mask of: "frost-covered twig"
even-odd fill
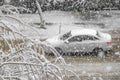
[[[61,63],[64,67],[66,64],[66,63],[64,59],[51,45],[44,42],[39,41],[38,39],[34,39],[30,38],[25,34],[20,31],[19,31],[18,27],[21,27],[16,25],[11,25],[9,22],[2,20],[0,22],[2,24],[4,24],[0,26],[0,28],[4,29],[3,34],[4,35],[0,35],[0,38],[6,43],[10,50],[2,51],[1,57],[2,61],[1,59],[0,70],[0,76],[4,78],[3,79],[7,78],[11,80],[14,78],[24,80],[43,80],[50,79],[59,80],[63,80],[63,76],[64,77],[62,73],[66,73],[66,77],[68,74],[66,72],[68,71],[73,74],[78,78],[75,73],[66,69],[62,69],[60,66],[56,65],[57,62]],[[46,58],[45,49],[46,48],[47,48],[55,55],[55,59],[52,62]],[[19,43],[19,42],[15,44],[15,43],[18,39],[19,39],[23,42]],[[41,48],[39,50],[38,52],[37,48]],[[7,31],[10,34],[6,34]],[[13,18],[11,19],[13,19],[17,21],[17,20]],[[25,24],[23,23],[21,23],[20,21],[21,24]],[[19,35],[19,38],[16,38],[18,37]],[[25,78],[25,79],[22,78],[26,77]],[[23,25],[22,27],[24,27]],[[15,42],[13,41],[15,40]],[[18,21],[19,22],[19,19]],[[37,49],[34,49],[35,48]]]

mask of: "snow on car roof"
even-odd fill
[[[74,29],[76,30],[71,30],[71,34],[74,36],[77,35],[91,35],[96,36],[97,35],[97,31],[93,29]]]

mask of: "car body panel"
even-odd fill
[[[97,30],[88,29],[85,29],[81,30],[71,30],[71,36],[70,36],[66,39],[65,40],[61,40],[60,37],[63,35],[59,35],[50,39],[47,39],[46,42],[50,43],[55,49],[56,47],[61,49],[64,53],[75,52],[91,52],[96,48],[101,48],[105,51],[112,49],[112,45],[111,44],[107,44],[107,42],[111,42],[111,40],[112,40],[110,35],[106,33],[95,31]],[[85,39],[81,41],[82,40],[75,41],[71,42],[73,41],[70,42],[69,40],[73,38],[74,41],[74,38],[72,37],[75,37],[78,36],[81,38],[79,39],[85,38],[80,36],[86,36],[90,37],[87,39],[86,37]],[[92,35],[93,40],[91,39],[90,41],[89,39]]]

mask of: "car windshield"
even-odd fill
[[[70,32],[66,33],[60,37],[60,40],[65,40],[71,36],[73,36],[71,34],[71,30]]]
[[[96,35],[99,37],[102,37],[102,35],[105,35],[101,32],[99,31],[98,30]]]

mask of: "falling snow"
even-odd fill
[[[120,50],[120,18],[120,10],[119,12],[120,7],[119,0],[91,0],[34,0],[8,0],[10,1],[5,0],[1,0],[0,3],[0,60],[0,80],[120,80]],[[87,54],[82,52],[88,47],[84,45],[91,42],[90,39],[86,38],[88,41],[78,47],[77,45],[72,46],[63,46],[63,48],[70,51],[69,53],[65,52],[59,48],[51,44],[49,41],[50,39],[52,43],[58,44],[61,40],[65,45],[69,45],[71,44],[68,38],[72,36],[72,34],[64,34],[73,30],[79,30],[73,33],[77,35],[80,33],[90,35],[91,33],[95,37],[92,43],[95,42],[95,39],[100,38],[101,42],[108,46],[108,45],[112,46],[112,52],[108,55],[104,55],[105,52],[103,51],[106,47],[103,48],[100,46],[92,50],[92,54],[91,55],[88,49],[93,48],[93,44],[87,46],[90,46],[87,50]],[[88,30],[95,30],[96,32],[95,34]],[[98,46],[99,39],[95,45]],[[78,37],[76,41],[81,41]],[[78,32],[83,29],[86,31]],[[78,49],[78,48],[82,47],[82,50]],[[66,37],[63,39],[60,37]],[[95,54],[100,54],[99,56]],[[39,5],[40,2],[40,7]]]

